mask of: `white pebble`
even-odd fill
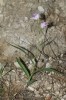
[[[63,98],[66,98],[66,95],[64,95]]]
[[[63,61],[59,60],[59,64],[63,63],[61,62]]]
[[[7,81],[5,81],[6,86],[9,87],[9,82]]]
[[[61,100],[64,100],[62,97]]]
[[[58,95],[59,93],[59,91],[56,91],[55,94]]]
[[[53,61],[52,57],[49,57],[49,61],[52,65]]]
[[[14,66],[15,64],[16,68],[20,68],[20,64],[19,66],[18,62],[14,62]]]
[[[44,8],[42,6],[38,6],[39,13],[40,12],[44,13],[42,12],[44,12]]]
[[[25,17],[25,21],[28,21],[28,17]]]
[[[48,86],[47,89],[50,90],[51,88],[51,86]]]
[[[46,68],[50,68],[51,66],[51,64],[50,63],[46,63]]]
[[[32,91],[34,91],[34,88],[29,86],[28,85],[28,89]]]
[[[15,73],[15,70],[12,70],[13,73]]]
[[[61,57],[63,57],[63,54],[61,54]]]
[[[32,70],[33,69],[33,65],[31,64],[29,64],[28,67],[28,69]]]

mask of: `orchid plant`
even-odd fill
[[[31,61],[33,66],[33,68],[32,72],[28,69],[28,65],[27,67],[25,63],[21,58],[16,58],[18,63],[22,69],[25,73],[26,77],[27,75],[28,81],[27,86],[28,86],[36,81],[37,80],[33,79],[34,74],[35,74],[41,71],[47,71],[52,72],[52,71],[56,73],[60,73],[58,71],[52,68],[44,68],[42,65],[41,68],[36,69],[35,67],[36,67],[35,63],[32,61],[30,56],[29,56],[28,52],[32,54],[34,58],[35,59],[36,59],[35,53],[34,55],[31,51],[29,52],[30,51],[25,48],[21,46],[17,45],[13,45],[9,43],[10,45],[22,51]],[[40,15],[37,13],[36,12],[33,16],[33,17],[30,18],[30,20],[34,20],[39,22],[39,20],[40,22]],[[47,26],[48,24],[44,21],[40,23],[39,23],[40,27],[41,30]],[[45,43],[45,42],[44,41],[44,43]],[[37,50],[38,50],[38,49],[37,48]],[[35,62],[36,62],[37,61],[35,61]]]

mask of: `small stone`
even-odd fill
[[[51,88],[51,86],[48,86],[47,89],[50,90]]]
[[[61,100],[64,100],[62,97]]]
[[[4,15],[0,14],[0,24],[3,20],[3,16]]]
[[[15,64],[16,68],[20,68],[20,64],[19,66],[18,62],[14,62],[14,66]]]
[[[49,57],[49,61],[52,65],[53,61],[52,57]]]
[[[7,81],[5,81],[6,86],[9,87],[9,82]]]
[[[28,17],[25,17],[25,21],[28,21]]]
[[[29,64],[28,67],[28,69],[32,70],[33,69],[33,65],[31,64]]]
[[[34,87],[28,86],[28,88],[30,91],[34,91],[36,89],[32,88]]]
[[[63,57],[63,54],[61,54],[61,57]]]
[[[17,71],[13,70],[11,71],[14,73]]]
[[[63,63],[61,62],[63,61],[59,60],[59,64]]]
[[[52,96],[52,95],[47,94],[49,95],[45,98],[48,100],[51,100]]]
[[[35,93],[35,97],[40,97],[39,91],[35,90],[34,93]]]
[[[34,92],[35,94],[39,94],[39,91],[35,90]]]
[[[55,94],[58,95],[59,95],[59,91],[56,91]]]
[[[46,63],[46,68],[50,68],[51,66],[51,64],[50,63]]]
[[[40,88],[39,91],[40,92],[42,93],[43,91],[44,90]]]
[[[37,66],[40,68],[44,65],[44,63],[40,61],[39,61]]]
[[[57,9],[55,9],[55,13],[58,14],[61,12]]]
[[[44,8],[42,6],[38,6],[39,13],[40,12],[44,13],[42,12],[44,12]]]
[[[64,95],[63,98],[66,99],[66,95]]]
[[[25,72],[22,72],[23,77],[25,74]]]
[[[4,1],[2,0],[0,0],[0,5],[3,6],[4,5]]]

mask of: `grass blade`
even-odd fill
[[[24,65],[21,61],[20,59],[16,58],[18,63],[25,73],[28,79],[30,79],[30,75],[31,76],[28,70],[27,69],[25,65],[24,67]]]
[[[16,46],[9,43],[10,45],[20,50],[26,54],[28,57],[28,53],[26,52],[24,51],[26,50],[24,50],[19,46],[18,45]]]
[[[22,47],[17,45],[18,46],[14,45],[13,45],[9,43],[10,45],[20,50],[24,53],[26,54],[24,55],[28,55],[27,56],[31,61],[33,65],[34,63],[31,58],[28,54]]]
[[[2,76],[2,70],[0,68],[0,79]]]
[[[37,80],[32,79],[27,83],[27,87],[28,86],[37,81]]]
[[[11,70],[12,69],[8,70],[4,75],[1,76],[4,76],[8,74]]]
[[[54,72],[60,74],[60,72],[55,69],[51,68],[39,68],[39,69],[33,72],[33,75],[41,71],[45,71]]]

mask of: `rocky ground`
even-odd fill
[[[11,69],[11,70],[7,75],[2,78],[0,76],[0,83],[3,87],[4,88],[0,88],[0,99],[3,100],[66,100],[66,1],[64,0],[21,0],[0,0],[0,69],[2,64],[5,65],[5,68],[3,72],[4,73],[9,70]],[[27,82],[28,82],[27,78],[25,74],[22,70],[18,64],[16,60],[16,57],[21,57],[25,62],[28,68],[31,70],[32,66],[31,60],[27,58],[24,53],[20,51],[8,44],[8,43],[15,44],[17,44],[24,47],[36,55],[36,59],[38,60],[37,65],[38,69],[39,68],[42,66],[48,68],[52,67],[61,72],[63,73],[61,74],[57,74],[53,72],[49,72],[45,71],[46,72],[40,72],[35,75],[34,76],[34,77],[37,81],[31,85],[27,87],[26,86]],[[45,21],[49,24],[51,23],[50,27],[47,30],[47,27],[43,29],[41,33],[40,34],[38,33],[39,29],[38,26],[37,21],[30,20],[34,13],[43,14],[45,15],[44,21]],[[35,46],[38,45],[39,40],[40,42],[47,38],[48,40],[46,44],[38,47],[40,51],[37,51]],[[32,55],[31,54],[31,59],[34,59]]]

